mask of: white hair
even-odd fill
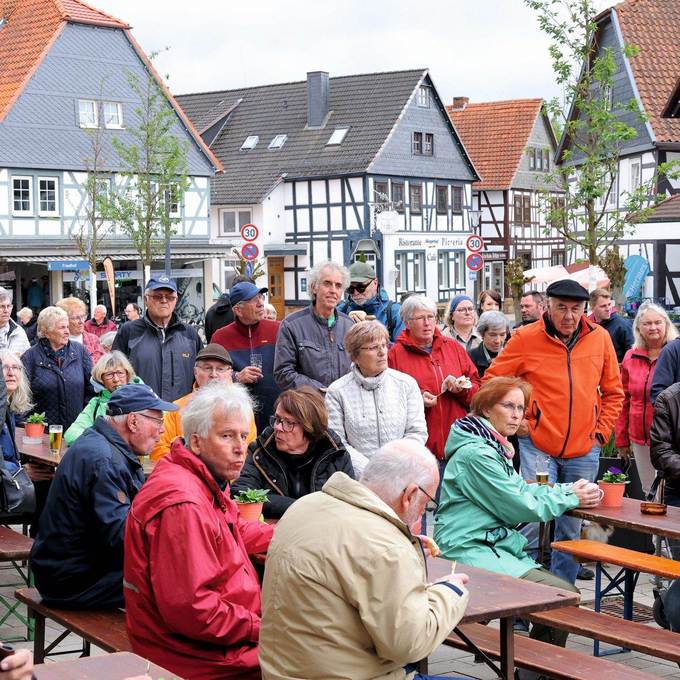
[[[103,310],[106,314],[108,310],[106,306],[102,304],[98,304],[97,306],[96,304],[94,311],[101,310]]]
[[[207,385],[198,389],[182,412],[181,417],[183,436],[188,441],[189,437],[194,434],[201,438],[206,438],[213,424],[215,412],[219,412],[226,415],[235,413],[240,415],[250,423],[253,416],[253,401],[247,389],[243,385],[212,382]]]
[[[646,349],[646,343],[640,331],[640,326],[643,318],[648,312],[653,312],[661,316],[664,321],[665,326],[664,345],[675,339],[678,335],[677,329],[671,321],[665,309],[659,305],[649,301],[644,301],[638,308],[633,324],[633,329],[635,341],[633,346],[637,349]]]
[[[507,333],[509,329],[509,324],[506,316],[502,312],[495,310],[491,310],[481,314],[477,326],[478,331],[482,336],[489,330],[503,329]]]
[[[2,288],[0,288],[0,301],[7,300],[12,304],[13,300],[12,292],[6,289]]]
[[[329,261],[323,261],[314,266],[309,272],[308,277],[308,290],[310,297],[313,297],[320,282],[322,271],[329,270],[340,273],[342,277],[343,295],[350,283],[350,273],[347,268],[332,261],[328,260]]]
[[[436,304],[424,295],[411,295],[401,303],[399,314],[401,319],[404,323],[408,322],[413,317],[415,313],[421,310],[425,310],[437,316],[437,308]]]
[[[101,345],[105,349],[110,351],[113,345],[117,332],[118,331],[110,331],[103,334],[99,339]]]
[[[111,415],[107,413],[101,416],[104,420],[110,424],[112,423],[120,425],[125,424],[130,413],[115,415]]]
[[[389,505],[398,499],[408,485],[414,483],[420,486],[427,486],[437,481],[438,473],[438,467],[435,457],[423,444],[411,439],[402,439],[389,442],[380,448],[378,452],[370,459],[361,476],[360,482],[369,488]]]

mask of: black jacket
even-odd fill
[[[226,326],[234,321],[234,316],[229,293],[223,293],[220,297],[207,311],[205,315],[204,329],[207,342],[210,343],[212,336],[216,330]]]
[[[614,312],[609,319],[599,323],[609,334],[612,340],[616,353],[619,364],[621,364],[627,351],[631,348],[634,342],[634,337],[631,323]]]
[[[650,447],[651,461],[655,469],[663,471],[666,487],[675,495],[680,495],[680,383],[675,383],[659,394],[654,405],[654,415],[650,432],[651,443]]]
[[[485,372],[489,367],[497,354],[493,355],[488,350],[485,352],[484,344],[480,343],[477,347],[468,351],[468,354],[477,369],[480,378],[483,377]],[[488,353],[491,359],[487,358],[487,353]]]
[[[231,487],[233,497],[248,489],[270,489],[269,500],[264,504],[263,513],[267,518],[279,518],[296,499],[311,492],[319,491],[328,479],[337,471],[342,471],[354,479],[354,472],[350,457],[337,434],[331,430],[327,430],[320,440],[310,447],[311,457],[303,456],[308,462],[294,469],[287,461],[288,456],[277,450],[273,430],[270,426],[250,446],[245,465],[239,478]]]

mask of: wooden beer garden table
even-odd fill
[[[154,680],[182,680],[178,676],[155,664],[146,662],[147,660],[131,652],[119,652],[53,663],[36,665],[34,671],[36,680],[118,680],[129,677],[148,675]],[[149,668],[147,673],[147,664]]]

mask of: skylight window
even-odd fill
[[[259,136],[255,135],[251,135],[253,136],[248,136],[241,146],[241,150],[250,150],[254,149],[257,145],[259,141]]]
[[[349,127],[345,127],[341,128],[336,128],[329,139],[326,145],[340,145],[343,141],[349,130]]]
[[[275,136],[270,143],[268,149],[278,149],[282,148],[285,143],[287,139],[287,134],[281,134]]]

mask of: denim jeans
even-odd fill
[[[548,470],[550,483],[561,483],[574,482],[581,478],[595,482],[599,467],[600,447],[595,445],[587,454],[573,458],[557,458],[549,456]],[[526,480],[535,480],[537,455],[544,455],[542,451],[536,448],[529,437],[518,437],[519,441],[522,477]],[[574,585],[578,571],[578,564],[572,556],[555,550],[551,555],[550,572]],[[564,515],[555,519],[555,541],[579,539],[582,520]],[[522,531],[529,542],[528,547],[531,556],[536,560],[538,551],[538,523],[533,523],[526,526]]]

